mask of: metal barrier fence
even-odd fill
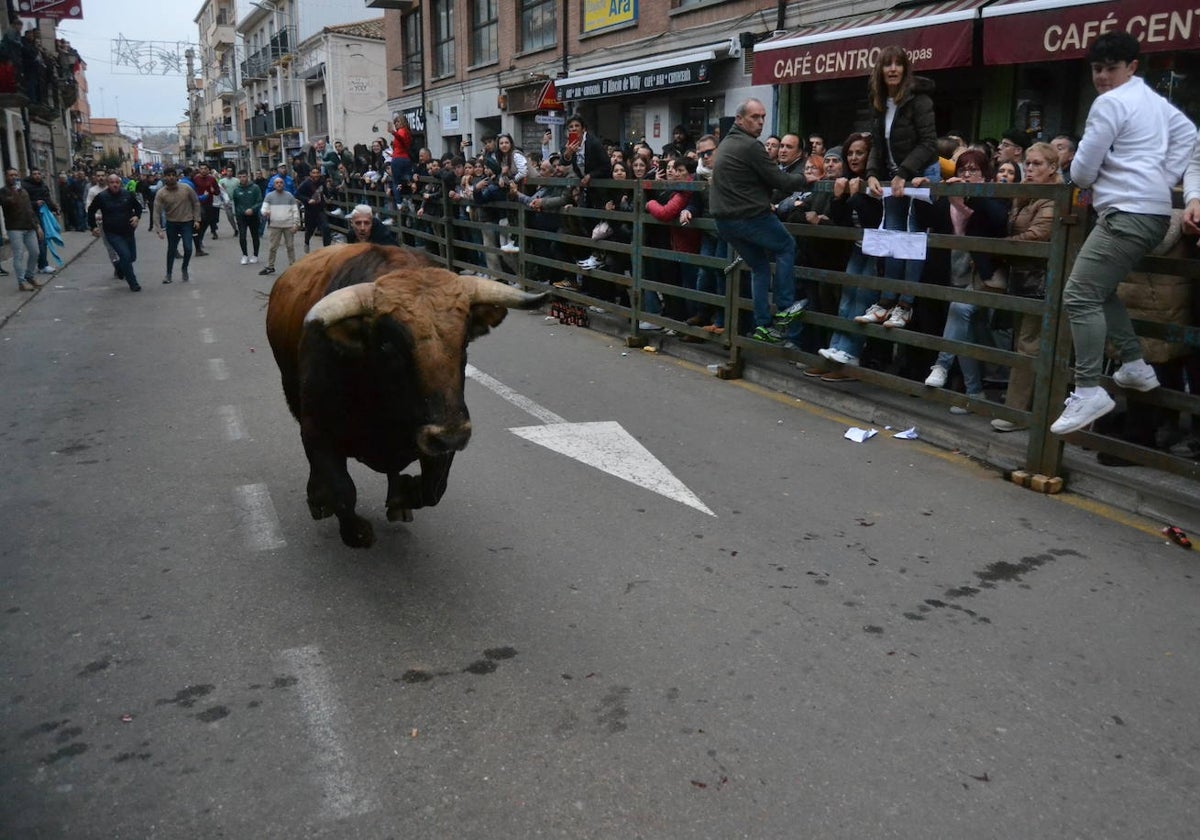
[[[427,248],[436,260],[457,271],[473,271],[536,290],[547,290],[573,304],[598,306],[629,323],[628,346],[646,344],[646,325],[656,325],[687,341],[702,343],[721,357],[719,377],[738,378],[749,359],[772,357],[812,365],[829,363],[810,351],[757,341],[748,336],[747,317],[752,309],[746,268],[737,257],[683,252],[647,243],[678,223],[662,223],[645,211],[646,201],[665,192],[704,190],[701,182],[596,181],[588,188],[609,196],[629,195],[630,211],[568,206],[558,212],[554,230],[523,203],[506,200],[477,205],[443,195],[399,209],[386,193],[348,191],[346,213],[356,203],[370,204],[410,246]],[[1088,229],[1087,207],[1072,187],[1016,184],[936,184],[931,197],[1051,198],[1055,204],[1055,220],[1049,241],[1034,242],[928,233],[929,252],[957,250],[1046,262],[1046,296],[1038,299],[927,282],[912,282],[803,265],[799,254],[819,255],[833,243],[861,242],[861,228],[789,223],[786,227],[800,242],[796,270],[798,288],[807,285],[812,299],[820,286],[838,290],[845,285],[914,296],[921,306],[939,310],[956,300],[1016,319],[1028,313],[1041,318],[1041,341],[1035,357],[1004,348],[943,338],[941,334],[855,323],[811,304],[802,316],[805,330],[862,335],[870,343],[884,343],[886,352],[945,351],[990,365],[1033,372],[1033,405],[1024,412],[987,399],[969,399],[972,414],[1007,420],[1029,430],[1023,468],[1033,474],[1058,477],[1062,473],[1063,439],[1048,432],[1071,386],[1072,341],[1061,290]],[[1068,438],[1090,449],[1194,479],[1200,479],[1200,462],[1091,431],[1080,431]],[[1161,387],[1147,393],[1129,393],[1105,377],[1102,384],[1134,405],[1172,417],[1180,425],[1200,414],[1195,380],[1177,390]],[[868,384],[948,406],[965,402],[964,394],[863,365],[853,368],[853,377]],[[1134,320],[1137,335],[1186,346],[1193,355],[1200,346],[1200,326]],[[704,291],[663,281],[664,267],[676,264],[718,273],[724,292]],[[1200,275],[1200,260],[1148,256],[1138,269],[1195,281]],[[706,330],[681,318],[680,307],[704,307],[726,326],[723,332]],[[578,186],[578,180],[529,178],[526,188]],[[626,235],[593,240],[590,231],[601,220]],[[703,235],[716,238],[714,221],[699,217],[690,224]],[[650,294],[677,301],[666,314],[648,303]],[[504,252],[498,241],[506,233],[520,241],[519,252]],[[591,254],[604,258],[604,264],[586,270],[575,258]]]

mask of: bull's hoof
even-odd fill
[[[369,521],[357,516],[345,518],[340,523],[340,535],[343,542],[346,546],[356,548],[367,548],[373,545],[375,538],[372,526]]]
[[[387,506],[387,517],[388,521],[412,522],[413,518],[412,509],[398,504]]]
[[[312,518],[315,520],[319,520],[330,517],[334,514],[334,510],[332,504],[323,502],[319,502],[309,499],[308,504]]]

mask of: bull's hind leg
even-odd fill
[[[305,447],[310,461],[311,470],[308,488],[310,510],[315,518],[323,518],[317,514],[325,512],[325,505],[330,505],[332,514],[338,517],[340,535],[344,544],[350,547],[370,547],[374,542],[374,533],[370,522],[356,514],[357,492],[353,480],[348,473],[346,458],[315,450],[306,443]]]
[[[388,474],[387,517],[390,521],[412,522],[412,509],[436,505],[444,494],[448,481],[448,475],[453,459],[453,454],[442,456],[420,458],[421,472],[419,477],[396,472]]]

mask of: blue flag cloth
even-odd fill
[[[49,255],[60,268],[64,262],[57,249],[65,244],[61,234],[61,229],[54,215],[47,205],[43,204],[40,210],[40,219],[47,245]]]

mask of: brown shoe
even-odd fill
[[[830,369],[826,369],[818,367],[805,367],[802,372],[805,376],[816,378],[820,378],[826,376],[831,372]]]
[[[710,324],[702,327],[704,331],[712,333],[716,335],[722,335],[726,330],[722,327]]]
[[[699,315],[695,315],[688,318],[685,323],[690,326],[702,326],[707,319],[703,316]]]
[[[840,370],[831,371],[821,376],[821,381],[828,382],[857,382],[858,378],[850,374]]]
[[[18,287],[20,291],[31,292],[35,290],[36,286],[30,282],[26,281],[20,281]]]

